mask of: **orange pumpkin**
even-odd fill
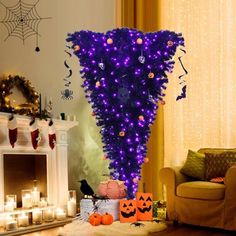
[[[153,206],[152,198],[152,194],[150,193],[144,193],[138,192],[136,193],[137,207],[137,219],[143,221],[151,221],[152,219],[152,204]]]
[[[109,225],[113,223],[113,216],[110,214],[106,212],[103,216],[102,214],[102,224],[105,225]]]
[[[136,208],[136,201],[134,200],[120,200],[120,222],[123,223],[129,222],[132,223],[137,221]]]
[[[92,214],[89,216],[89,223],[94,226],[97,226],[101,224],[102,220],[102,216],[96,212]]]

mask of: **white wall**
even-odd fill
[[[106,161],[101,160],[102,155],[100,137],[94,119],[91,115],[90,107],[85,99],[83,90],[80,88],[81,80],[79,73],[78,59],[73,56],[68,62],[73,70],[73,74],[71,78],[72,84],[70,88],[74,93],[74,99],[69,101],[65,101],[61,99],[61,91],[65,88],[63,79],[68,73],[62,62],[69,57],[64,51],[65,49],[67,33],[82,30],[90,30],[104,32],[115,27],[115,0],[40,0],[37,6],[37,11],[41,17],[52,17],[52,19],[46,20],[42,20],[39,25],[39,46],[41,50],[39,53],[35,52],[35,36],[26,39],[24,46],[19,38],[9,37],[7,41],[3,41],[7,37],[7,32],[3,24],[0,24],[0,75],[6,73],[23,75],[22,76],[31,81],[36,90],[41,93],[44,101],[45,96],[51,96],[53,101],[53,113],[56,118],[62,111],[67,114],[76,115],[80,125],[69,132],[69,187],[78,189],[79,185],[76,181],[82,178],[87,178],[94,187],[98,184],[101,174],[107,172]],[[10,6],[16,4],[19,0],[1,0],[5,5]],[[5,8],[0,4],[0,21],[5,17]],[[37,0],[22,0],[27,3],[35,3]]]

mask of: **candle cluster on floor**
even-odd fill
[[[164,104],[163,98],[166,87],[167,80],[167,72],[172,72],[174,65],[173,57],[178,46],[184,46],[184,40],[181,34],[169,31],[162,31],[145,34],[134,29],[121,28],[110,31],[104,34],[90,31],[80,31],[68,35],[67,41],[72,43],[72,47],[75,55],[79,58],[82,68],[80,72],[84,81],[82,86],[86,93],[86,97],[93,110],[92,115],[96,117],[97,121],[97,125],[101,127],[100,132],[102,136],[104,155],[110,160],[109,167],[112,178],[124,181],[127,188],[128,198],[133,198],[137,190],[138,182],[141,177],[141,165],[148,162],[146,155],[147,151],[146,144],[150,135],[150,128],[155,119],[158,101]],[[185,94],[186,88],[185,82],[181,81],[182,89],[182,94]]]
[[[59,208],[52,204],[49,204],[46,197],[40,197],[40,193],[37,187],[34,187],[33,190],[22,190],[22,208],[17,208],[17,196],[13,194],[6,195],[6,202],[4,208],[4,212],[0,212],[0,228],[3,227],[6,231],[17,230],[18,228],[27,227],[31,225],[41,225],[41,224],[55,221],[60,221],[64,220],[68,217],[75,217],[77,213],[76,192],[75,190],[69,190],[68,194],[68,198],[67,207]]]

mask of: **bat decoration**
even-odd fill
[[[188,72],[184,66],[181,58],[183,57],[181,56],[179,56],[178,59],[182,68],[183,69],[185,73],[179,76],[178,78],[181,80],[183,76],[187,75],[188,73]],[[186,98],[186,86],[185,84],[182,88],[182,90],[181,95],[178,95],[176,99],[176,101],[182,99],[182,98]],[[186,54],[186,51],[183,49],[179,49],[185,54]],[[185,79],[184,81],[183,79],[181,83],[180,81],[180,84],[186,83]]]
[[[176,100],[178,100],[186,97],[186,87],[188,86],[184,85],[182,89],[182,90],[181,94],[177,96]]]
[[[66,59],[65,61],[64,59],[64,65],[67,69],[68,71],[68,75],[63,79],[65,82],[65,87],[68,87],[71,85],[71,81],[68,79],[73,75],[72,70],[68,64]],[[69,100],[73,99],[73,91],[68,89],[68,88],[64,89],[66,90],[61,91],[61,96],[62,94],[61,98],[65,100]],[[69,57],[70,59],[72,56],[72,54],[68,51],[73,48],[67,45],[68,50],[64,50],[64,51]]]

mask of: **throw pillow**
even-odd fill
[[[224,177],[229,167],[229,163],[236,162],[236,152],[224,152],[219,154],[209,153],[205,153],[206,157],[205,164],[206,162],[206,172],[205,174],[206,180],[209,180],[213,178],[220,177],[218,176]]]
[[[211,182],[216,183],[222,183],[223,185],[225,177],[215,177],[217,178],[213,178],[209,181]]]
[[[205,154],[192,151],[193,150],[189,150],[188,153],[187,158],[184,165],[181,169],[180,171],[181,173],[193,178],[200,180],[204,180],[205,178]]]

